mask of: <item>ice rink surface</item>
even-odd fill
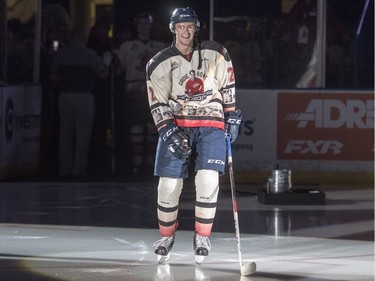
[[[256,262],[258,270],[250,276],[241,276],[234,227],[231,196],[227,186],[223,186],[219,196],[217,214],[211,239],[212,249],[202,265],[195,265],[193,252],[194,192],[192,184],[186,184],[181,198],[179,217],[180,227],[176,234],[175,244],[168,264],[158,266],[152,244],[159,239],[156,216],[156,183],[92,182],[11,182],[1,183],[0,196],[0,281],[33,280],[37,281],[54,280],[132,280],[187,281],[191,280],[220,281],[254,280],[323,281],[327,280],[354,281],[374,280],[374,189],[358,187],[347,188],[321,188],[326,194],[326,205],[265,205],[258,200],[255,187],[240,186],[237,195],[243,263]]]

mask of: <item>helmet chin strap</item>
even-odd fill
[[[198,53],[199,57],[198,58],[199,60],[198,65],[198,69],[201,69],[202,67],[202,63],[201,48],[201,44],[202,43],[198,42]]]
[[[201,43],[202,42],[198,41],[198,31],[196,31],[194,37],[195,35],[194,48],[197,46],[198,46],[198,57],[199,55],[198,60],[199,60],[198,65],[198,69],[201,69],[202,68],[202,64],[201,47]]]

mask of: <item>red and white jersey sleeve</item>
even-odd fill
[[[159,129],[168,123],[173,122],[181,127],[212,127],[224,129],[224,112],[231,110],[235,110],[236,101],[235,96],[235,77],[232,62],[226,49],[219,43],[212,41],[202,41],[194,50],[190,60],[180,53],[176,47],[172,46],[161,51],[149,61],[146,67],[146,78],[148,97],[150,108],[156,127]],[[196,82],[192,82],[192,72]]]

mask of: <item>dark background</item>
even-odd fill
[[[175,8],[180,7],[192,7],[197,13],[201,21],[209,21],[209,10],[210,0],[154,0],[156,1],[142,0],[131,1],[123,0],[113,0],[113,20],[116,25],[130,24],[137,13],[146,11],[152,13],[156,21],[162,23],[168,23],[170,15]],[[226,17],[236,15],[242,16],[259,17],[268,16],[281,17],[281,0],[238,0],[234,1],[222,0],[215,0],[214,13],[215,17]],[[328,0],[328,5],[342,24],[353,27],[358,26],[358,21],[365,2],[365,0]],[[70,0],[42,0],[43,5],[58,3],[62,5],[69,11],[70,7]]]

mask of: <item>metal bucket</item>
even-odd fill
[[[291,179],[291,171],[289,170],[273,170],[272,173],[272,177],[268,177],[267,188],[267,192],[270,193],[281,193],[286,192],[290,190],[292,186]]]

